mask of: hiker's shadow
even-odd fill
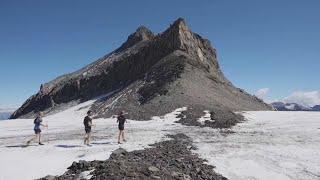
[[[90,144],[97,145],[104,145],[111,144],[111,142],[93,142]]]
[[[57,145],[54,147],[65,148],[74,148],[81,147],[83,146],[77,145],[66,145],[60,144],[62,145]]]
[[[23,145],[14,145],[4,146],[7,148],[24,148],[34,146],[39,146],[37,145],[27,145],[21,144]]]

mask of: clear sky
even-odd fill
[[[217,50],[220,64],[227,77],[237,86],[244,89],[253,94],[258,92],[267,99],[283,99],[293,93],[314,91],[319,93],[320,87],[320,58],[320,0],[303,0],[240,0],[213,0],[189,1],[169,0],[155,1],[151,0],[123,1],[119,0],[115,1],[59,0],[34,0],[30,1],[0,0],[0,107],[18,106],[31,95],[38,91],[40,84],[48,81],[62,74],[74,71],[93,61],[120,46],[126,39],[129,34],[135,31],[138,26],[145,25],[156,33],[163,32],[177,17],[183,17],[193,31],[210,40]]]

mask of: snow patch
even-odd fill
[[[288,104],[290,105],[286,105],[285,108],[290,110],[294,110],[295,108],[295,104]]]
[[[201,117],[196,121],[200,122],[203,126],[205,123],[205,121],[213,121],[211,119],[211,115],[209,111],[207,110],[204,111],[205,115]]]
[[[81,180],[86,179],[87,180],[91,179],[93,175],[90,175],[90,173],[91,173],[95,170],[93,169],[94,170],[85,171],[81,173],[80,174],[78,178],[75,180]]]

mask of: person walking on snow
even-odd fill
[[[126,121],[126,118],[124,116],[124,112],[122,111],[120,111],[118,116],[117,119],[119,132],[118,137],[118,144],[121,144],[121,140],[120,142],[121,136],[122,136],[123,141],[126,142],[125,138],[124,137],[124,125]]]
[[[92,112],[90,109],[87,113],[87,115],[84,119],[83,124],[84,122],[85,131],[84,144],[89,146],[90,145],[91,137],[91,127],[95,125],[92,124],[92,120],[91,115],[92,117]]]
[[[44,145],[41,141],[41,128],[40,128],[41,126],[46,127],[48,127],[47,123],[46,125],[43,124],[43,120],[42,119],[43,113],[41,112],[39,112],[35,120],[34,121],[34,128],[35,136],[31,139],[28,141],[27,140],[27,145],[29,145],[33,140],[38,139],[38,144],[40,145]]]

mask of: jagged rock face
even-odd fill
[[[10,118],[27,117],[32,117],[36,111],[40,111],[51,112],[64,106],[69,103],[77,103],[83,101],[88,100],[97,96],[116,91],[113,96],[97,101],[92,108],[98,117],[104,117],[109,116],[120,110],[126,110],[131,112],[132,118],[139,119],[147,119],[154,115],[162,115],[182,106],[187,106],[191,109],[197,109],[200,111],[204,108],[208,110],[227,108],[231,110],[270,110],[271,107],[256,98],[233,86],[224,76],[219,67],[216,54],[216,50],[212,48],[209,41],[194,33],[189,29],[184,20],[180,18],[173,23],[167,30],[160,34],[154,36],[151,31],[144,27],[137,28],[137,31],[129,36],[127,41],[119,48],[89,65],[73,73],[62,76],[52,81],[41,86],[40,91],[28,99]]]
[[[124,43],[123,43],[121,47],[116,50],[115,52],[120,52],[135,45],[136,44],[141,41],[152,39],[154,36],[152,32],[150,30],[143,26],[140,26],[136,31],[135,33],[131,34],[128,38],[128,40]]]

